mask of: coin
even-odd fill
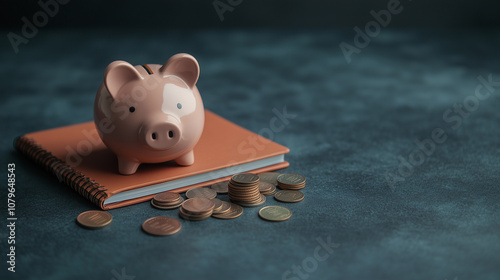
[[[282,174],[277,177],[278,185],[280,188],[285,189],[297,190],[305,187],[306,179],[303,175],[298,174],[294,173],[284,173],[286,174]]]
[[[273,172],[264,172],[266,173],[262,173],[258,174],[259,177],[261,182],[265,182],[270,183],[276,186],[277,186],[277,178],[280,174],[281,173]]]
[[[88,228],[101,228],[110,224],[112,220],[112,216],[107,212],[98,210],[91,210],[82,213],[78,215],[77,220],[79,224]]]
[[[178,220],[174,218],[161,216],[156,216],[158,217],[153,217],[146,220],[142,225],[142,229],[146,232],[153,235],[163,236],[172,235],[176,233],[181,229],[182,225]]]
[[[274,186],[272,187],[274,188],[269,191],[265,192],[261,192],[261,194],[268,196],[270,195],[274,195],[276,192],[276,186]]]
[[[276,222],[288,220],[291,217],[292,213],[288,208],[282,206],[278,206],[274,205],[276,206],[267,206],[260,209],[258,215],[264,220]]]
[[[260,181],[259,184],[259,190],[261,193],[265,193],[271,191],[274,187],[275,189],[275,185],[272,184],[267,182]]]
[[[212,185],[211,188],[215,190],[218,194],[224,194],[228,193],[228,181],[223,181],[225,182],[220,182]]]
[[[212,215],[215,204],[212,200],[205,198],[196,197],[188,199],[182,203],[181,207],[179,210],[179,216],[184,219],[188,220],[197,221],[206,219]]]
[[[213,209],[215,205],[213,201],[209,199],[196,197],[197,198],[192,198],[185,200],[182,204],[182,209],[189,213],[194,214],[205,214],[205,213],[213,211]]]
[[[261,194],[259,199],[257,201],[245,202],[238,202],[239,205],[246,207],[254,207],[259,206],[265,203],[266,202],[266,198],[265,196]]]
[[[220,199],[216,198],[212,199],[213,203],[214,201],[214,206],[213,210],[214,212],[219,210],[223,207],[223,203]]]
[[[304,199],[304,195],[302,192],[295,190],[281,190],[274,195],[275,199],[282,202],[291,203],[299,202],[303,200]]]
[[[230,208],[227,212],[219,214],[213,214],[212,217],[220,219],[233,219],[238,217],[242,215],[243,211],[243,208],[240,206],[236,204],[232,203],[230,203]]]
[[[171,205],[159,205],[153,200],[151,200],[151,205],[156,208],[158,209],[167,210],[174,209],[180,207],[182,203],[184,200],[182,197],[180,201],[179,202],[179,203]]]
[[[196,221],[200,221],[208,218],[212,215],[212,211],[206,213],[200,214],[194,214],[187,212],[182,208],[180,208],[179,211],[179,216],[184,219],[187,220]]]
[[[174,209],[180,207],[180,206],[184,200],[178,193],[168,192],[163,192],[154,196],[152,200],[151,201],[151,205],[156,208],[164,210],[169,209]]]
[[[233,175],[231,179],[228,184],[228,195],[231,201],[240,205],[249,207],[254,206],[260,205],[265,202],[265,197],[260,193],[259,186],[259,176],[251,173],[241,173]]]
[[[168,192],[164,192],[156,194],[153,198],[154,202],[158,205],[165,204],[174,204],[179,203],[177,202],[183,198],[177,193],[170,192],[166,191]]]
[[[231,207],[231,203],[230,202],[222,201],[222,205],[221,209],[217,210],[218,211],[214,210],[213,213],[214,214],[220,214],[225,213],[229,211]]]
[[[214,190],[210,188],[195,188],[188,190],[186,193],[186,197],[189,198],[200,198],[204,197],[205,198],[212,199],[216,197],[217,196],[217,192]]]
[[[259,176],[256,175],[251,173],[240,173],[232,176],[231,181],[237,183],[238,185],[242,185],[253,184],[258,183],[259,179]]]

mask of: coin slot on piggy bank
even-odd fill
[[[124,61],[114,61],[105,69],[103,81],[97,93],[94,105],[94,121],[100,137],[106,146],[117,156],[119,173],[126,175],[134,174],[141,163],[159,163],[169,161],[174,161],[178,164],[184,166],[193,165],[195,158],[193,149],[200,138],[204,127],[204,109],[202,100],[196,85],[200,71],[198,63],[194,57],[188,54],[181,53],[173,56],[163,65],[153,64],[146,64],[134,66]]]

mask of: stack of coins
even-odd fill
[[[186,193],[186,197],[188,198],[205,197],[203,198],[213,199],[217,196],[217,192],[214,190],[210,188],[195,188],[188,190]]]
[[[278,186],[282,189],[291,190],[299,190],[305,187],[306,182],[306,178],[303,175],[294,173],[284,173],[286,174],[282,174],[277,177]]]
[[[215,198],[211,200],[213,201],[211,202],[215,202],[214,203],[213,213],[215,213],[221,210],[222,210],[223,206],[223,201],[219,200],[221,199]]]
[[[232,203],[227,203],[230,205],[229,206],[228,210],[223,213],[215,213],[212,215],[214,218],[223,219],[233,219],[238,217],[242,215],[243,211],[243,208],[240,206],[236,204]]]
[[[260,191],[262,195],[274,195],[276,192],[276,186],[270,183],[266,182],[259,181],[259,191]]]
[[[180,207],[184,200],[178,193],[168,192],[163,192],[154,196],[152,200],[151,201],[152,206],[159,209],[174,209]]]
[[[258,206],[263,204],[266,200],[265,196],[260,193],[259,186],[259,176],[249,173],[241,173],[233,176],[232,177],[228,184],[228,192],[230,200],[242,206],[249,207]]]
[[[221,206],[220,208],[214,207],[213,213],[212,217],[213,216],[220,214],[224,214],[228,212],[230,210],[232,203],[228,202],[219,200],[220,201],[221,201]],[[213,199],[215,205],[217,206],[217,204],[216,200],[218,200],[219,199]]]
[[[203,220],[208,218],[212,215],[215,204],[211,199],[205,198],[195,197],[197,198],[192,198],[188,199],[183,202],[179,211],[179,216],[186,220],[198,221]]]

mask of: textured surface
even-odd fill
[[[11,49],[1,49],[0,56],[2,138],[0,145],[3,160],[0,177],[5,179],[6,163],[16,163],[17,185],[16,274],[6,273],[7,233],[5,225],[0,232],[2,270],[0,278],[37,279],[125,279],[121,273],[143,279],[317,279],[498,279],[500,256],[500,173],[500,87],[475,105],[473,95],[479,83],[478,76],[500,80],[498,32],[438,32],[385,30],[347,64],[339,48],[340,41],[352,42],[353,32],[320,31],[295,33],[283,31],[167,32],[160,38],[157,33],[113,32],[90,30],[68,31],[43,30],[15,55]],[[160,211],[145,203],[110,211],[114,219],[110,226],[97,230],[86,230],[76,224],[75,219],[80,212],[96,208],[14,151],[11,144],[14,137],[28,132],[91,120],[94,95],[108,63],[119,58],[135,64],[161,63],[176,52],[190,52],[200,61],[201,75],[198,85],[207,109],[255,132],[259,132],[290,148],[288,171],[304,174],[307,178],[304,202],[288,205],[293,212],[292,219],[281,223],[269,223],[258,218],[258,208],[247,208],[240,218],[233,220],[211,219],[199,222],[182,221],[182,231],[171,237],[154,237],[141,232],[141,223],[149,217],[160,215],[176,217],[178,211]],[[430,139],[435,128],[442,128],[448,137],[427,156],[419,151],[415,140]],[[276,112],[284,109],[295,116],[282,128],[269,124]],[[469,102],[462,116],[452,111],[446,120],[442,116],[456,104],[462,104],[465,98]],[[6,216],[6,188],[1,188],[2,215]],[[330,239],[335,245],[332,250],[316,249]],[[390,188],[387,180],[388,172],[399,178]],[[410,169],[399,157],[412,162],[425,161]],[[299,274],[287,273],[294,266],[302,267]],[[269,198],[265,205],[284,205]]]

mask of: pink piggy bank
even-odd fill
[[[199,75],[199,65],[195,58],[188,54],[175,54],[164,65],[148,64],[134,66],[124,61],[116,61],[109,64],[104,73],[104,80],[97,93],[94,105],[94,122],[101,138],[104,143],[113,153],[117,155],[119,172],[126,175],[134,174],[141,163],[156,163],[174,160],[177,164],[186,166],[194,163],[194,156],[193,149],[202,134],[204,123],[204,108],[201,97],[196,85]]]

